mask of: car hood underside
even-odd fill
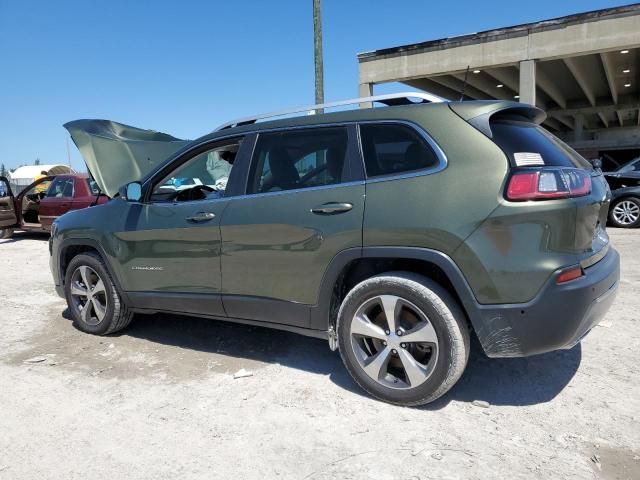
[[[167,134],[150,130],[145,130],[108,120],[83,119],[66,123],[64,126],[68,131],[83,157],[88,169],[100,188],[106,195],[113,197],[120,187],[130,182],[139,180],[171,155],[189,143],[189,140],[179,139]]]

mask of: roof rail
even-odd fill
[[[357,98],[308,106],[300,107],[282,111],[274,112],[242,118],[225,123],[219,126],[215,131],[256,123],[259,120],[263,120],[269,118],[279,117],[296,113],[307,112],[314,114],[319,110],[321,110],[343,106],[368,103],[381,103],[388,106],[403,105],[407,105],[421,103],[439,103],[447,100],[432,94],[419,92],[404,92],[400,93],[388,94]],[[409,99],[414,98],[420,99],[420,102],[414,102]]]

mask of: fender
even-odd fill
[[[331,330],[334,326],[330,324],[331,312],[331,300],[334,287],[340,275],[348,264],[357,259],[374,258],[385,258],[415,260],[420,260],[430,262],[442,269],[449,279],[462,303],[462,305],[475,328],[480,327],[482,322],[478,303],[466,279],[459,268],[449,256],[439,251],[426,248],[412,247],[379,246],[347,249],[342,251],[334,257],[325,272],[318,296],[318,303],[311,308],[311,322],[310,327],[314,329]]]
[[[96,240],[89,238],[66,238],[60,242],[55,260],[57,264],[58,279],[53,279],[62,286],[64,285],[64,276],[61,269],[62,265],[61,260],[62,256],[66,249],[72,246],[83,246],[90,247],[98,252],[102,259],[114,283],[116,288],[125,304],[131,307],[131,302],[125,290],[123,289],[119,279],[110,263],[109,258],[102,246]]]

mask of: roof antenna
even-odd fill
[[[468,76],[470,68],[470,66],[468,65],[465,73],[464,82],[461,91],[460,101],[463,101],[464,99],[465,88],[466,88]]]

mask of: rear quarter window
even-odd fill
[[[569,146],[542,127],[534,123],[522,121],[492,121],[491,126],[491,131],[493,135],[493,140],[505,153],[508,157],[512,167],[525,166],[520,159],[527,158],[526,154],[534,154],[528,158],[540,158],[543,163],[538,166],[570,167],[584,169],[592,169],[592,165]]]
[[[415,129],[406,125],[386,123],[378,124],[360,124],[360,131],[361,141],[367,176],[367,178],[406,173],[436,167],[439,163],[439,158],[431,147]]]

